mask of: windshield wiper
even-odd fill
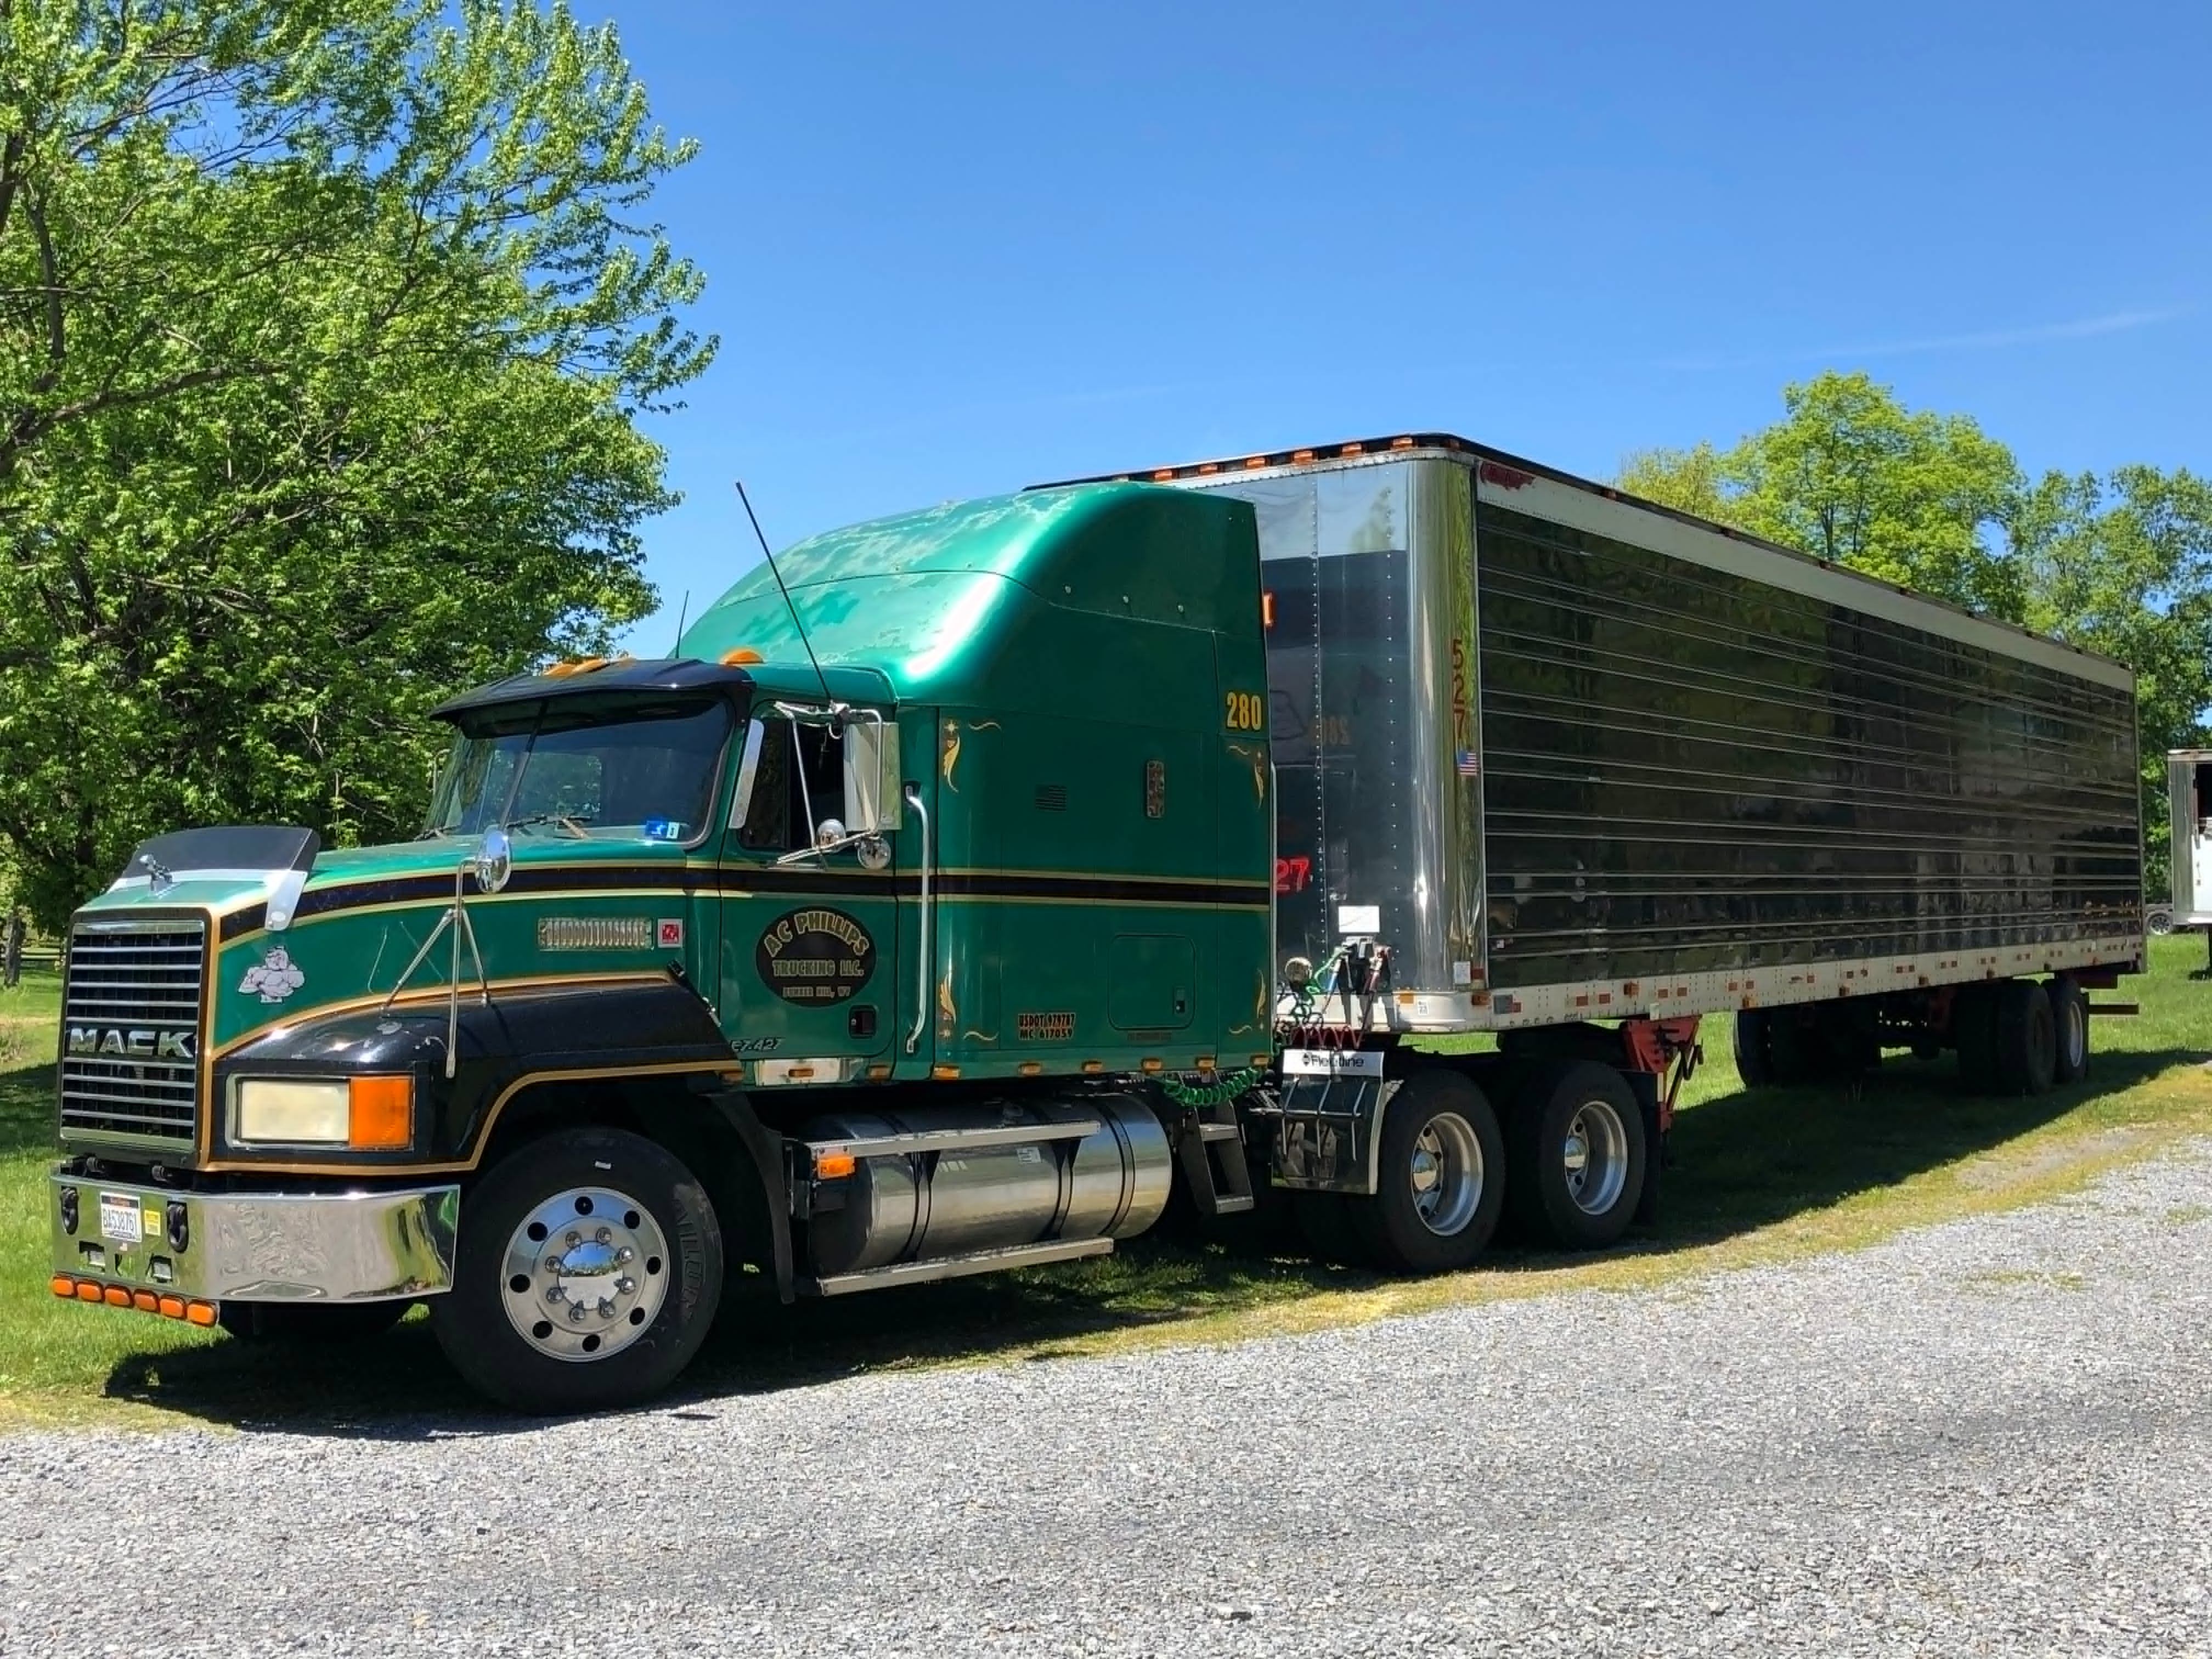
[[[594,815],[581,815],[548,811],[528,815],[507,822],[502,827],[509,830],[520,830],[548,823],[556,823],[576,838],[589,838],[583,826],[597,821]]]

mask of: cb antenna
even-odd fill
[[[820,685],[824,703],[834,703],[823,673],[813,651],[805,629],[777,567],[771,550],[759,525],[742,479],[733,481],[750,524]]]
[[[688,607],[689,592],[688,587],[684,592],[675,632],[675,638],[672,644],[670,654],[673,658],[676,650],[679,648],[685,622],[688,617]]]

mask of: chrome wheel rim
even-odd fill
[[[2078,1070],[2083,1062],[2087,1042],[2086,1009],[2079,995],[2069,999],[2065,1004],[2062,1040],[2063,1046],[2063,1060],[2069,1070]]]
[[[1485,1170],[1480,1144],[1470,1124],[1457,1113],[1444,1112],[1430,1120],[1414,1140],[1410,1174],[1415,1213],[1431,1233],[1447,1237],[1463,1231],[1475,1215],[1482,1196]]]
[[[1581,1104],[1570,1121],[1562,1151],[1566,1190],[1580,1211],[1593,1217],[1608,1212],[1620,1200],[1626,1178],[1628,1138],[1620,1116],[1611,1103],[1595,1098]]]
[[[564,1190],[546,1199],[526,1215],[510,1237],[502,1265],[501,1299],[510,1322],[533,1350],[569,1364],[603,1360],[630,1346],[650,1327],[665,1297],[672,1261],[664,1231],[652,1213],[627,1194],[595,1187]]]

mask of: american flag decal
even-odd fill
[[[1455,756],[1455,769],[1460,775],[1472,777],[1480,775],[1480,763],[1478,753],[1471,750],[1460,750]]]

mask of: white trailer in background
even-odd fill
[[[2212,749],[2168,751],[2171,840],[2172,928],[2208,930],[2208,970],[2212,970]]]

